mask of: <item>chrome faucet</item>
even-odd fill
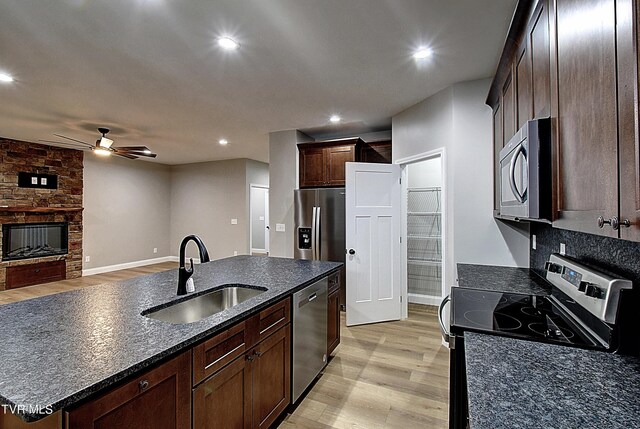
[[[177,295],[183,295],[187,294],[187,282],[194,272],[193,267],[193,259],[190,257],[190,268],[185,268],[185,250],[189,241],[193,240],[198,247],[201,263],[209,262],[210,260],[207,250],[202,240],[197,235],[188,235],[182,241],[180,247],[180,262],[178,274],[178,282]]]

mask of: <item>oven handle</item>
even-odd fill
[[[447,332],[443,319],[443,311],[446,304],[450,302],[450,295],[447,295],[442,301],[439,306],[438,317],[438,319],[442,336],[445,342],[449,343],[450,341],[450,332]]]
[[[524,203],[525,201],[526,190],[521,194],[517,188],[515,181],[515,173],[516,161],[518,157],[521,153],[526,157],[526,153],[523,145],[520,144],[514,153],[511,159],[510,166],[510,170],[509,181],[512,192],[519,203]]]

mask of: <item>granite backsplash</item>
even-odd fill
[[[531,236],[536,235],[536,250],[530,250],[530,268],[544,277],[544,264],[548,259],[551,253],[559,253],[560,243],[565,243],[567,256],[575,258],[588,265],[592,265],[633,281],[635,289],[630,293],[625,292],[621,304],[620,322],[622,336],[621,341],[622,345],[621,352],[640,356],[640,301],[640,243],[624,240],[554,228],[549,225],[531,222]]]

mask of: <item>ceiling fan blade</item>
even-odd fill
[[[111,148],[117,153],[125,153],[137,156],[137,157],[142,156],[146,157],[153,158],[157,157],[157,154],[150,152],[149,148],[138,146],[136,147],[119,147]]]
[[[120,156],[129,159],[137,159],[138,157],[131,154],[116,152],[118,151],[113,151],[114,155]]]
[[[85,142],[72,138],[62,135],[53,133],[55,136],[70,140],[87,146],[92,148],[95,146]]]
[[[39,139],[38,142],[48,143],[51,145],[58,145],[61,147],[78,150],[90,150],[90,148],[86,147],[87,148],[78,145],[74,143],[61,142],[57,141],[53,141],[49,140]]]

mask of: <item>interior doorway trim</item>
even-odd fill
[[[407,216],[408,210],[407,203],[408,171],[406,167],[411,164],[435,158],[440,157],[442,182],[441,193],[441,224],[442,266],[441,270],[442,276],[442,288],[443,294],[446,290],[445,284],[448,284],[448,271],[446,267],[449,261],[447,254],[447,242],[448,238],[447,229],[447,216],[448,212],[447,208],[447,196],[448,184],[446,164],[446,147],[436,149],[396,160],[395,164],[400,165],[402,169],[402,202],[401,215],[404,220],[401,224],[401,235],[402,239],[401,254],[401,264],[403,272],[402,291],[401,290],[403,304],[402,311],[402,318],[408,318],[408,306],[409,300],[407,272],[408,259],[407,240]]]
[[[265,201],[265,208],[264,223],[265,227],[269,227],[269,212],[268,208],[269,200],[268,194],[269,190],[269,186],[261,184],[255,184],[251,183],[249,191],[249,248],[251,254],[269,254],[269,236],[270,231],[267,230],[265,233],[265,249],[257,249],[253,247],[253,222],[252,217],[254,206],[254,202],[252,197],[251,199],[252,190],[253,188],[266,190]]]

